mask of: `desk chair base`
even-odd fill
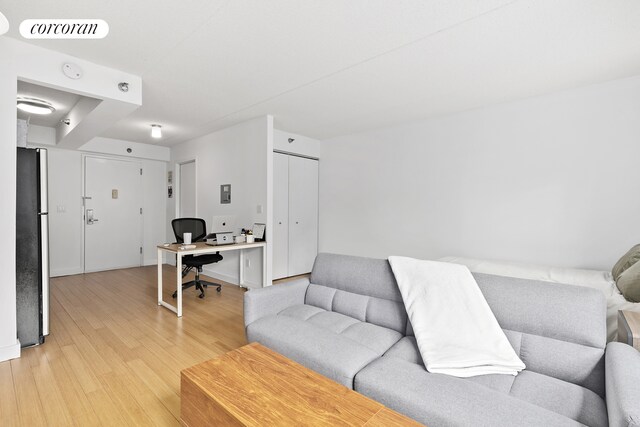
[[[204,298],[205,294],[204,289],[208,287],[208,286],[217,287],[217,292],[221,292],[221,286],[222,285],[206,281],[200,279],[200,272],[202,271],[202,267],[197,267],[195,273],[196,275],[195,280],[182,284],[182,291],[191,287],[196,287],[196,289],[200,291],[199,298]],[[183,278],[195,267],[191,266],[186,266],[183,269],[182,276]],[[177,298],[177,291],[172,294],[173,299]]]

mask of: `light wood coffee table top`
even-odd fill
[[[298,426],[302,425],[325,426],[419,426],[422,425],[281,355],[257,343],[252,343],[219,357],[183,370],[181,382],[181,416],[183,424],[191,427],[202,425],[258,426]]]

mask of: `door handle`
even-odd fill
[[[98,219],[94,218],[94,210],[92,209],[87,209],[86,212],[86,223],[87,225],[91,225],[94,223],[99,221]]]

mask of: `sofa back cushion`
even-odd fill
[[[387,260],[325,253],[320,253],[316,258],[310,278],[311,283],[361,295],[402,302],[402,297],[390,266]]]
[[[484,274],[474,273],[474,277],[500,325],[504,329],[521,332],[603,349],[606,344],[606,301],[602,292],[590,288]]]
[[[564,380],[587,388],[604,397],[604,350],[606,343],[606,301],[602,292],[591,288],[475,273],[474,277],[501,327],[509,333],[514,347],[529,371],[535,372]]]
[[[583,386],[603,396],[604,392],[604,349],[606,342],[606,301],[601,291],[583,287],[475,273],[474,277],[500,325],[511,338],[512,344],[529,370],[557,378]],[[322,253],[317,256],[311,276],[305,299],[305,303],[398,331],[407,335],[413,334],[395,278],[387,260],[374,259]]]
[[[350,316],[359,320],[385,327],[404,333],[407,329],[407,316],[400,292],[389,264],[387,260],[321,253],[316,258],[310,279],[310,283],[304,303]]]

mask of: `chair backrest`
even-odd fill
[[[177,243],[183,243],[183,233],[192,233],[192,242],[196,242],[202,240],[206,235],[206,223],[204,219],[198,218],[175,218],[171,223]]]

